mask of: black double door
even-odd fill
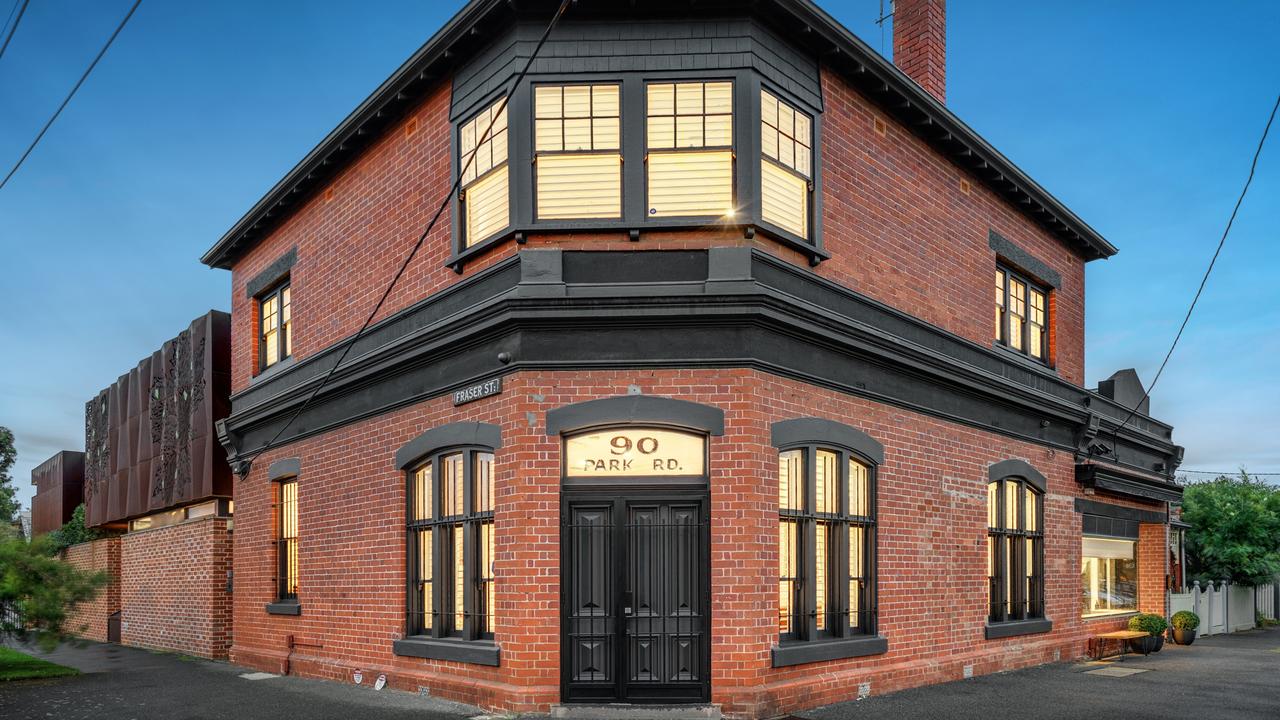
[[[567,492],[563,510],[562,573],[563,640],[561,657],[563,699],[567,702],[707,702],[710,696],[709,529],[706,493],[681,495],[657,494],[605,495]]]

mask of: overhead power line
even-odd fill
[[[4,40],[0,45],[0,58],[2,58],[18,26],[29,3],[29,0],[21,0],[20,5],[14,4],[17,11],[17,16],[7,33]],[[14,9],[11,9],[10,18],[13,18],[14,13]],[[6,27],[10,20],[6,19]]]
[[[1244,471],[1250,477],[1273,476],[1280,476],[1280,472],[1251,472],[1246,470],[1240,469],[1233,471],[1218,471],[1196,470],[1180,470],[1176,473],[1201,474],[1220,476],[1232,476],[1237,475]]]
[[[1114,446],[1118,439],[1118,433],[1135,415],[1140,407],[1147,401],[1163,373],[1187,326],[1193,312],[1204,290],[1210,275],[1223,248],[1244,199],[1254,178],[1259,158],[1280,105],[1280,95],[1278,95],[1271,111],[1252,159],[1248,175],[1234,206],[1220,240],[1195,294],[1170,347],[1150,384],[1146,389],[1142,398],[1132,407],[1122,423],[1118,425],[1112,433],[1113,439],[1112,455],[1116,454]]]
[[[71,90],[54,113],[45,124],[32,142],[13,167],[0,182],[0,190],[4,187],[39,143],[44,135],[56,120],[105,54],[116,38],[128,22],[140,4],[141,0],[135,0],[133,5]],[[14,26],[16,30],[16,21]]]
[[[338,359],[312,391],[269,441],[260,446],[244,463],[238,472],[243,476],[248,474],[254,461],[275,443],[313,400],[341,365],[354,345],[369,326],[379,311],[448,206],[450,200],[460,187],[462,180],[474,159],[476,153],[471,153],[448,191],[444,195],[434,214],[386,288],[384,292],[357,332],[347,341]],[[525,78],[552,31],[574,0],[563,0],[558,8],[520,72],[503,98],[497,112],[493,114],[484,132],[474,145],[478,147],[488,139],[493,126],[499,116],[505,111],[512,93]]]

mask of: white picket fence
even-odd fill
[[[1169,615],[1182,610],[1192,611],[1201,618],[1198,635],[1213,635],[1250,629],[1255,626],[1257,612],[1270,619],[1277,619],[1280,611],[1276,601],[1280,596],[1280,579],[1273,583],[1256,587],[1232,584],[1222,581],[1216,584],[1212,582],[1202,588],[1197,580],[1188,592],[1170,594]]]

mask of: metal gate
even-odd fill
[[[710,695],[709,598],[709,532],[706,491],[679,496],[638,494],[624,497],[566,493],[562,547],[562,606],[563,610],[562,695],[565,701],[662,702],[706,702]]]

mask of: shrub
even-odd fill
[[[1177,611],[1171,618],[1173,628],[1179,630],[1196,630],[1200,623],[1200,618],[1193,611]]]
[[[1152,636],[1158,636],[1164,633],[1168,625],[1164,618],[1161,615],[1144,613],[1133,616],[1129,621],[1128,626],[1130,630],[1145,632]]]

